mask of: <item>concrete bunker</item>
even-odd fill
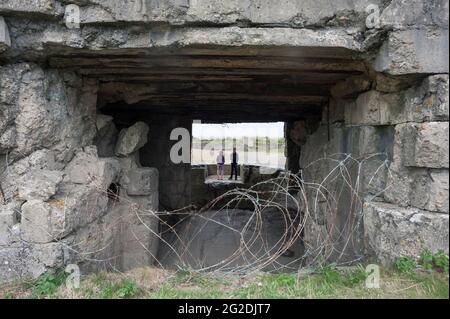
[[[189,1],[164,8],[155,22],[147,15],[128,16],[119,5],[109,8],[111,16],[99,15],[100,6],[86,2],[80,31],[64,27],[58,7],[25,8],[0,4],[0,105],[1,215],[0,226],[0,279],[34,276],[74,263],[86,270],[112,269],[127,270],[138,266],[182,262],[198,269],[280,269],[327,262],[349,263],[372,257],[388,264],[397,255],[416,254],[423,248],[448,250],[448,25],[439,6],[416,12],[443,19],[404,19],[396,25],[388,18],[406,11],[401,1],[379,2],[384,17],[379,28],[368,28],[364,6],[358,1],[339,3],[347,9],[320,11],[308,18],[293,1],[295,16],[271,15],[252,7],[238,13],[219,15],[189,7]],[[187,249],[171,244],[173,255],[159,253],[175,233],[167,231],[182,224],[180,216],[192,203],[198,190],[192,184],[192,168],[189,163],[177,164],[170,161],[170,150],[177,141],[169,139],[173,128],[183,128],[190,133],[193,119],[208,123],[285,121],[287,167],[276,186],[269,203],[284,210],[280,218],[266,219],[267,199],[260,197],[257,207],[243,203],[225,207],[223,214],[215,214],[220,208],[202,211],[189,211],[191,223],[175,232],[194,244],[196,250],[185,259],[178,256]],[[236,246],[243,253],[221,264],[214,252]],[[216,227],[227,223],[237,230],[237,237]],[[192,234],[206,225],[211,231],[193,239]],[[274,223],[287,225],[288,232],[274,232]],[[277,244],[282,237],[281,245],[265,245],[264,236]],[[23,12],[36,12],[31,19],[24,18]],[[51,16],[53,20],[43,22],[42,16]],[[435,48],[424,54],[420,48]],[[254,251],[245,246],[254,243]]]
[[[180,216],[191,206],[199,208],[235,187],[213,186],[195,183],[194,174],[200,172],[188,163],[173,163],[170,157],[171,149],[178,140],[172,140],[170,135],[174,129],[182,128],[191,133],[193,120],[211,123],[236,122],[285,121],[287,170],[296,175],[300,172],[300,162],[301,144],[317,129],[331,97],[331,88],[338,83],[352,77],[360,77],[366,73],[364,63],[352,51],[315,48],[279,48],[273,47],[228,49],[209,47],[198,49],[191,48],[185,55],[182,51],[127,57],[105,56],[101,58],[95,57],[57,57],[52,60],[55,67],[64,68],[75,58],[80,59],[78,64],[85,76],[99,81],[97,104],[98,112],[112,117],[117,132],[139,123],[145,123],[149,127],[147,142],[140,148],[138,158],[141,166],[157,168],[159,175],[159,212],[175,212],[169,217],[160,217],[164,224],[169,223],[169,227],[188,223]],[[210,230],[203,224],[191,226],[202,230],[205,238],[197,238],[187,249],[189,255],[195,254],[193,250],[201,250],[196,259],[203,259],[207,268],[221,261],[220,254],[207,262],[213,251],[236,251],[239,247],[240,239],[223,239],[216,244],[221,247],[228,243],[228,249],[217,249],[206,239],[220,233],[216,223],[224,223],[221,216],[218,222],[214,221]],[[242,229],[252,216],[246,210],[254,211],[252,204],[242,200],[239,204],[227,209],[226,215],[233,215]],[[297,265],[303,256],[301,238],[297,233],[296,247],[283,247],[296,252]],[[244,187],[249,188],[254,184],[263,182],[261,175],[257,176],[258,167],[254,167],[250,172],[252,177]],[[103,150],[105,142],[111,147],[117,143],[102,137],[96,147]],[[188,243],[190,234],[182,229],[176,230]],[[282,237],[282,216],[276,216],[280,225],[275,231]],[[97,63],[114,63],[115,68],[109,70]],[[205,214],[217,215],[218,203]],[[267,179],[280,177],[280,171],[267,175]],[[300,220],[290,208],[293,220]],[[200,267],[199,261],[190,266]],[[196,223],[194,216],[188,224]],[[270,233],[270,229],[265,228],[263,232]],[[168,245],[161,244],[160,251]],[[172,250],[175,243],[165,250]],[[104,154],[115,153],[111,149]],[[281,238],[273,238],[272,242],[276,242]],[[170,256],[171,252],[160,253]]]

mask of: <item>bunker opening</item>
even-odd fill
[[[252,45],[232,46],[203,44],[140,49],[88,50],[49,48],[48,70],[22,65],[25,76],[42,79],[31,91],[32,110],[41,106],[50,117],[41,119],[58,134],[37,131],[49,149],[31,143],[2,144],[0,159],[9,161],[2,176],[0,193],[7,208],[17,209],[8,231],[18,224],[26,241],[41,245],[60,244],[70,248],[64,263],[75,263],[87,271],[110,269],[122,271],[149,265],[176,269],[186,267],[201,271],[249,273],[255,271],[296,271],[301,267],[331,263],[352,264],[370,256],[377,240],[378,220],[384,211],[396,211],[394,203],[405,196],[399,193],[399,169],[419,178],[425,186],[439,180],[440,172],[416,167],[422,159],[403,155],[410,150],[400,146],[401,142],[421,135],[421,124],[405,125],[424,114],[416,104],[428,109],[427,116],[437,121],[445,119],[435,101],[441,101],[446,77],[425,78],[418,75],[393,76],[374,71],[367,58],[357,50],[331,45],[292,46]],[[277,126],[277,135],[236,136],[237,126]],[[230,136],[198,137],[197,130],[204,127],[229,130]],[[402,203],[409,204],[412,200],[423,209],[446,210],[441,207],[427,207],[431,202],[408,197]],[[30,111],[17,121],[19,135],[29,127],[22,125]],[[222,179],[218,173],[218,162],[224,163]],[[36,181],[48,183],[44,192]],[[234,162],[238,165],[233,178],[231,169]],[[66,114],[53,108],[65,106]],[[260,154],[266,157],[260,164],[257,159]],[[11,78],[21,73],[9,72]],[[21,177],[28,182],[20,185]]]
[[[99,81],[97,107],[100,118],[105,119],[105,123],[100,123],[97,145],[99,157],[118,156],[128,169],[128,177],[121,189],[131,200],[144,201],[152,198],[146,207],[139,204],[143,210],[151,208],[157,215],[149,238],[158,237],[146,253],[152,263],[165,267],[177,267],[187,265],[196,269],[246,271],[253,267],[274,270],[294,270],[305,262],[304,228],[307,220],[305,210],[307,193],[303,188],[301,160],[302,148],[309,136],[318,130],[321,124],[327,123],[327,137],[321,143],[328,144],[330,137],[330,113],[337,112],[337,106],[332,103],[331,89],[348,78],[366,76],[366,65],[352,51],[314,47],[298,49],[262,47],[254,48],[237,48],[203,47],[160,52],[149,51],[144,54],[122,55],[86,56],[80,59],[81,74]],[[244,127],[273,126],[278,130],[275,136],[249,136],[245,134],[218,137],[221,130],[235,133],[239,126]],[[235,177],[230,179],[234,150],[242,156]],[[247,157],[252,154],[269,156],[266,164],[262,165]],[[66,66],[70,58],[59,57],[52,60],[59,66]],[[197,133],[203,129],[217,134],[203,139]],[[224,158],[223,177],[218,174],[219,155]],[[314,158],[314,148],[308,147],[310,153],[302,156]],[[151,174],[148,169],[155,169],[157,176]],[[121,138],[123,146],[117,145]],[[342,223],[347,223],[348,215]]]

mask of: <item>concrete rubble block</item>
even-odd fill
[[[8,27],[3,17],[1,15],[0,17],[0,53],[4,51],[10,47],[11,45],[11,41],[10,39]]]
[[[388,38],[381,47],[374,63],[374,69],[379,72],[384,72],[393,75],[420,74],[428,74],[432,73],[436,74],[449,72],[449,59],[448,55],[449,49],[449,33],[448,29],[434,29],[430,30],[420,29],[415,29],[391,32]]]
[[[410,201],[411,187],[413,180],[414,176],[412,173],[410,168],[404,167],[401,163],[393,161],[389,166],[389,173],[387,174],[386,187],[387,188],[383,195],[384,200],[391,203],[404,207],[410,206]]]
[[[55,162],[55,158],[53,152],[49,150],[39,150],[26,157],[15,162],[8,166],[8,170],[4,170],[6,167],[6,156],[4,160],[0,155],[0,171],[3,171],[3,174],[0,174],[0,178],[4,195],[6,199],[16,198],[18,195],[18,190],[19,186],[23,185],[27,188],[27,179],[24,177],[28,174],[31,174],[31,171],[38,170],[54,171],[58,170],[62,167]],[[38,192],[43,192],[39,188]]]
[[[63,167],[55,161],[55,155],[53,151],[49,150],[37,150],[27,157],[14,163],[13,167],[14,173],[18,175],[22,175],[29,171],[34,169],[39,170],[47,170],[54,171],[59,170]]]
[[[417,27],[434,26],[442,28],[448,28],[449,18],[449,2],[445,0],[426,1],[420,0],[394,0],[384,9],[380,17],[380,21],[381,27],[399,29],[404,29],[413,25]]]
[[[137,122],[132,126],[127,129],[124,129],[120,131],[118,139],[115,150],[115,154],[120,157],[127,156],[137,151],[147,143],[149,128],[147,124],[143,122]]]
[[[140,157],[139,152],[136,152],[126,157],[121,157],[117,158],[123,171],[125,172],[128,170],[130,170],[142,167],[140,163]],[[122,174],[122,177],[127,176],[127,174]]]
[[[13,241],[14,235],[14,226],[18,224],[19,220],[20,212],[21,202],[14,201],[4,205],[0,205],[0,245],[9,245]]]
[[[0,154],[5,154],[9,152],[15,148],[17,146],[16,141],[16,131],[14,126],[9,126],[11,127],[7,128],[3,134],[0,134]]]
[[[444,213],[449,213],[449,170],[433,170],[435,169],[418,172],[413,176],[411,187],[410,200],[411,205],[429,211]]]
[[[377,154],[381,155],[375,157],[378,159],[383,158],[383,161],[391,152],[392,144],[394,140],[395,130],[388,126],[361,126],[359,127],[351,127],[347,132],[346,137],[351,139],[352,143],[349,143],[348,147],[344,152],[350,151],[353,156],[358,156],[361,160],[365,159],[370,160]]]
[[[0,12],[8,12],[21,13],[36,14],[57,15],[63,13],[62,8],[58,1],[54,0],[44,0],[20,1],[2,0],[0,3]]]
[[[427,92],[432,101],[424,100],[425,103],[432,106],[432,116],[428,116],[427,120],[432,121],[436,121],[449,120],[449,74],[442,74],[440,75],[433,75],[428,77],[424,80],[422,84],[423,90]]]
[[[159,195],[158,191],[153,191],[149,194],[144,196],[134,196],[130,197],[130,201],[134,204],[135,204],[137,209],[142,211],[147,214],[147,213],[151,215],[156,212],[158,211],[159,205]]]
[[[20,279],[29,278],[35,279],[44,273],[50,270],[54,271],[62,267],[64,262],[63,253],[63,243],[48,243],[46,244],[31,244],[11,245],[8,247],[0,247],[0,282],[9,282]]]
[[[109,199],[106,189],[99,189],[92,185],[77,185],[65,184],[60,192],[53,199],[47,202],[51,209],[51,223],[54,236],[60,238],[64,237],[71,233],[74,229],[78,229],[101,218],[106,212],[108,208]]]
[[[424,79],[421,83],[399,93],[399,103],[392,105],[389,111],[389,119],[391,124],[402,124],[410,122],[420,123],[425,122],[449,121],[449,76],[440,74],[442,75],[433,75]]]
[[[83,152],[78,152],[70,163],[66,167],[65,172],[67,173],[66,180],[76,184],[91,184],[96,186],[102,190],[107,190],[110,184],[115,181],[120,171],[120,164],[118,160],[113,158],[98,158],[96,147],[85,147]]]
[[[338,0],[331,2],[327,5],[321,5],[313,0],[305,0],[301,1],[289,0],[283,1],[282,5],[269,0],[259,0],[247,1],[231,0],[227,1],[213,0],[203,0],[199,1],[191,1],[188,14],[196,20],[220,23],[234,23],[240,20],[247,20],[257,24],[281,24],[299,28],[310,26],[339,25],[349,25],[362,24],[366,18],[365,9],[368,4],[364,1],[348,1]],[[377,0],[372,3],[381,5],[381,1]]]
[[[347,125],[385,125],[389,124],[390,118],[390,109],[398,103],[398,96],[390,94],[383,94],[373,90],[359,95],[355,103],[350,103],[346,104],[345,115],[345,121]]]
[[[115,268],[116,270],[120,268],[121,256],[121,230],[123,226],[121,212],[117,205],[98,219],[80,228],[75,232],[64,238],[64,243],[71,246],[74,250],[69,250],[67,256],[67,262],[78,264],[83,273],[100,271],[107,269]]]
[[[336,0],[325,7],[318,5],[312,0],[305,0],[300,3],[294,0],[284,0],[281,6],[267,0],[256,0],[250,1],[230,0],[226,1],[214,0],[199,0],[195,1],[181,0],[135,1],[125,2],[105,0],[88,1],[88,6],[85,1],[75,0],[69,3],[83,3],[82,10],[82,23],[108,23],[120,21],[133,22],[146,22],[151,21],[168,22],[174,24],[182,24],[186,22],[196,22],[226,24],[232,24],[241,21],[248,21],[257,24],[264,24],[285,25],[297,27],[314,26],[329,24],[334,25],[348,25],[363,24],[366,15],[365,10],[367,5],[365,1],[356,1]],[[383,1],[377,0],[371,2],[381,5]]]
[[[449,168],[449,122],[428,122],[424,123],[411,123],[396,125],[397,132],[395,141],[396,145],[396,149],[400,149],[401,151],[403,165],[410,167],[443,168]]]
[[[169,0],[147,1],[131,1],[127,2],[119,1],[97,0],[86,7],[86,5],[81,7],[81,23],[108,23],[120,21],[135,22],[158,21],[172,22],[178,24],[184,22],[187,10],[189,7],[189,0]]]
[[[28,63],[21,63],[2,68],[0,79],[0,136],[4,133],[8,127],[13,127],[14,133],[15,141],[10,141],[15,147],[10,153],[10,158],[21,158],[30,154],[39,149],[50,149],[54,151],[57,159],[62,162],[67,162],[71,159],[76,148],[85,146],[92,142],[95,132],[94,118],[96,109],[96,99],[91,98],[97,95],[92,92],[88,94],[85,87],[73,87],[71,83],[65,82],[63,72],[52,69],[42,69],[39,65]]]
[[[51,215],[51,208],[49,204],[44,202],[41,200],[30,200],[22,205],[21,224],[21,235],[24,240],[33,243],[47,243],[51,242],[55,239],[52,232]]]
[[[0,137],[10,128],[15,129],[14,121],[19,112],[19,106],[16,104],[21,85],[21,78],[25,72],[29,71],[29,64],[23,63],[18,64],[8,65],[0,68]],[[15,141],[12,141],[5,137],[1,139],[8,140],[7,144],[15,144]]]
[[[113,117],[101,114],[97,114],[96,124],[97,130],[97,135],[94,141],[94,143],[97,147],[99,157],[110,157],[114,156],[114,149],[117,141],[118,131],[113,121]]]
[[[413,87],[407,90],[404,95],[404,103],[399,112],[391,112],[391,122],[394,124],[409,122],[416,122],[449,121],[449,79],[448,75],[434,75],[428,77],[418,86]]]
[[[60,242],[53,242],[46,244],[38,244],[32,245],[32,251],[31,256],[32,262],[30,262],[29,269],[32,278],[37,278],[44,273],[50,270],[55,271],[61,268],[64,264],[64,244]]]
[[[131,196],[149,195],[153,192],[158,190],[159,176],[157,168],[146,168],[138,168],[128,171],[129,183],[127,187],[127,194]]]
[[[409,167],[405,167],[400,163],[395,162],[390,165],[386,183],[387,190],[384,194],[384,199],[388,202],[404,207],[413,206],[424,210],[443,213],[449,213],[449,173],[447,169],[433,169]]]
[[[159,245],[159,223],[158,219],[154,218],[144,223],[125,225],[121,235],[122,247],[122,261],[121,270],[124,271],[130,270],[134,268],[145,266],[153,264],[157,257],[157,253]]]
[[[60,171],[55,171],[35,169],[29,172],[23,176],[18,190],[19,199],[24,200],[30,200],[37,199],[45,201],[52,197],[57,193],[59,185],[63,179],[63,173]]]
[[[156,192],[149,196],[135,196],[126,200],[116,203],[108,213],[96,222],[90,224],[85,227],[79,232],[75,233],[73,242],[77,242],[81,243],[78,248],[82,251],[98,251],[94,258],[111,260],[115,268],[124,271],[139,267],[151,265],[155,260],[158,249],[160,237],[159,232],[159,218],[150,211],[156,212],[157,206],[158,193]],[[95,269],[100,265],[89,265]],[[77,256],[82,260],[84,256]],[[88,257],[93,259],[94,255]]]
[[[378,202],[373,202],[364,204],[364,230],[367,248],[378,260],[384,264],[389,264],[398,256],[419,256],[422,250],[428,249],[434,252],[442,249],[448,253],[449,247],[449,218],[448,214],[444,214],[432,213],[413,208],[404,208],[390,204]]]

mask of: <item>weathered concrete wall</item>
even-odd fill
[[[302,147],[300,165],[307,179],[320,180],[337,164],[319,161],[311,167],[305,165],[327,154],[346,153],[359,160],[372,153],[383,153],[366,161],[362,173],[354,160],[347,173],[353,181],[359,175],[361,188],[354,192],[354,185],[331,182],[329,198],[336,194],[347,200],[335,202],[331,214],[325,198],[321,198],[311,213],[305,234],[307,252],[323,251],[324,243],[333,243],[323,253],[331,259],[353,260],[370,252],[384,262],[406,252],[417,254],[423,247],[448,249],[448,0],[339,1],[295,0],[272,1],[164,0],[145,1],[81,0],[44,0],[28,1],[0,0],[0,182],[0,279],[34,276],[74,261],[94,270],[100,266],[79,253],[97,250],[92,259],[105,260],[104,266],[126,269],[151,262],[157,243],[154,239],[158,225],[156,219],[150,217],[145,226],[136,211],[179,208],[190,204],[189,164],[174,166],[168,157],[174,141],[168,142],[171,129],[178,126],[190,129],[192,112],[209,111],[211,117],[221,114],[270,117],[280,112],[295,123],[314,119],[332,95],[320,126],[313,134],[309,126],[304,137],[294,134],[293,141]],[[130,105],[143,114],[155,107],[165,111],[176,104],[176,116],[168,115],[163,119],[149,114],[117,128],[112,118],[98,115],[98,109],[110,104],[127,112]],[[65,9],[70,2],[80,5],[80,29],[65,25]],[[372,27],[367,24],[369,3],[379,5],[379,24]],[[204,81],[199,84],[166,85],[166,75],[172,76],[171,80]],[[107,192],[112,184],[120,187],[121,203]],[[244,81],[245,85],[230,86],[230,81]],[[142,247],[135,234],[145,242]]]
[[[377,71],[398,75],[422,73],[448,73],[448,0],[427,1],[417,0],[368,1],[364,0],[340,1],[286,0],[281,3],[268,1],[164,0],[146,1],[137,0],[117,1],[109,0],[69,1],[43,0],[30,2],[2,0],[0,4],[0,15],[5,16],[11,25],[10,30],[14,44],[7,56],[27,55],[31,57],[44,56],[63,47],[74,49],[101,48],[146,48],[175,45],[180,47],[193,45],[210,44],[235,46],[262,44],[319,47],[340,47],[362,52],[371,51],[371,63]],[[80,21],[86,33],[81,33],[76,29],[69,29],[63,24],[65,5],[74,3],[80,5]],[[34,28],[32,38],[24,32],[24,26],[15,18],[24,14],[33,19],[29,22]],[[369,5],[378,5],[379,14],[375,20],[375,28],[367,28]],[[118,27],[117,22],[127,22],[125,26]],[[215,28],[201,27],[197,25],[215,26]],[[45,23],[40,23],[39,18],[45,19]],[[0,21],[0,30],[5,29]],[[25,51],[31,49],[33,53]]]
[[[448,116],[448,75],[434,75],[426,78],[415,87],[395,93],[385,93],[374,90],[361,93],[354,99],[333,99],[330,104],[329,126],[325,120],[318,130],[310,136],[302,149],[301,165],[304,170],[306,182],[323,183],[324,187],[330,189],[330,194],[319,200],[323,202],[335,196],[342,205],[337,211],[310,207],[313,217],[305,234],[307,245],[313,251],[324,242],[329,241],[338,254],[330,254],[331,259],[337,259],[345,246],[345,255],[361,257],[368,253],[385,263],[392,261],[394,257],[402,255],[419,255],[423,249],[448,251],[448,218],[449,208],[448,161]],[[331,157],[346,164],[352,187],[333,181],[337,163],[319,158]],[[356,239],[350,245],[339,240],[342,231],[349,235],[355,230]],[[352,164],[345,160],[348,154],[360,162]],[[349,217],[357,227],[348,228]],[[360,199],[355,200],[354,190]],[[373,154],[380,154],[366,161]],[[307,166],[317,160],[316,164]],[[349,216],[348,211],[355,215]]]
[[[59,268],[69,263],[75,263],[87,269],[107,268],[126,269],[154,262],[151,253],[156,254],[157,244],[158,220],[148,214],[158,210],[158,173],[156,169],[141,167],[135,156],[146,140],[140,132],[133,133],[133,127],[120,132],[117,141],[109,140],[106,145],[114,144],[117,156],[99,157],[93,140],[106,125],[113,125],[110,118],[96,114],[96,82],[82,79],[74,73],[43,69],[35,64],[22,63],[0,67],[0,281],[22,277],[36,277],[49,269]],[[119,202],[109,191],[112,184],[120,185],[118,190]],[[139,130],[149,130],[143,122]],[[138,241],[132,234],[137,234]]]

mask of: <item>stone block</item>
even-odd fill
[[[146,221],[145,224],[141,223],[135,224],[128,224],[124,229],[121,236],[121,240],[123,244],[122,249],[122,261],[121,270],[125,271],[140,267],[151,265],[153,264],[157,257],[157,253],[159,245],[159,222],[157,218],[153,218]]]
[[[384,94],[373,90],[359,95],[355,103],[347,103],[345,106],[345,121],[346,125],[385,125],[389,124],[389,115],[391,106],[397,103],[396,95]]]
[[[404,167],[401,162],[393,161],[389,166],[389,172],[387,176],[386,186],[387,188],[383,195],[384,199],[388,202],[404,207],[410,206],[410,201],[411,187],[413,180],[414,176],[411,168]]]
[[[448,253],[449,247],[449,216],[445,214],[432,213],[413,208],[404,208],[391,204],[374,202],[372,203],[365,203],[363,212],[364,214],[364,232],[366,240],[366,245],[368,249],[378,260],[384,264],[390,264],[397,256],[419,256],[424,249],[428,249],[434,252],[442,249]]]
[[[16,131],[14,126],[10,126],[10,127],[6,129],[6,131],[1,134],[0,135],[0,154],[6,154],[17,146],[16,141]]]
[[[92,115],[94,115],[96,104],[86,100],[86,95],[82,88],[69,86],[63,79],[62,72],[52,69],[42,69],[39,65],[22,63],[9,65],[3,68],[0,73],[0,136],[4,133],[8,126],[14,126],[14,148],[9,154],[9,158],[22,158],[31,154],[37,150],[50,149],[54,152],[57,159],[62,162],[67,162],[72,158],[75,149],[86,145],[91,142],[95,131]]]
[[[51,218],[51,209],[50,205],[40,200],[31,200],[22,205],[21,228],[21,232],[22,238],[26,241],[34,243],[48,243],[54,240],[52,229]]]
[[[391,28],[398,29],[404,29],[413,25],[417,28],[428,26],[436,26],[442,28],[448,28],[449,16],[449,2],[446,0],[425,1],[421,0],[393,0],[383,11],[380,18],[381,26],[387,29]]]
[[[23,243],[20,245],[13,245],[4,248],[0,246],[0,282],[8,282],[28,278],[36,279],[37,278],[44,273],[50,270],[56,270],[63,266],[63,244],[61,243],[33,244]]]
[[[381,47],[377,57],[376,56],[374,67],[377,72],[384,72],[393,75],[422,74],[436,74],[449,72],[449,33],[448,29],[434,29],[430,30],[422,29],[413,29],[401,31],[395,31],[390,33],[388,38]]]
[[[449,121],[449,79],[448,75],[434,75],[428,77],[418,86],[408,89],[405,93],[405,99],[403,108],[399,114],[392,114],[392,123],[418,122]]]
[[[149,194],[150,195],[140,196],[134,196],[130,198],[130,202],[131,201],[136,204],[138,209],[146,213],[157,212],[159,208],[159,195],[158,191],[154,191]]]
[[[120,165],[118,160],[113,158],[105,158],[99,159],[97,155],[96,147],[85,148],[85,151],[77,153],[71,162],[67,166],[65,170],[67,175],[66,180],[76,184],[85,184],[83,185],[91,184],[102,190],[107,190],[109,186],[117,177],[120,171]]]
[[[20,202],[12,202],[5,205],[0,205],[0,245],[9,245],[12,239],[13,231],[13,226],[18,223],[18,218],[20,211]]]
[[[410,198],[410,204],[415,207],[430,211],[434,211],[442,213],[449,213],[449,170],[428,170],[421,173],[416,173],[412,180]]]
[[[115,150],[115,155],[122,157],[127,156],[137,151],[147,143],[149,128],[147,124],[143,122],[137,122],[132,126],[127,129],[124,129],[120,131],[118,139]]]
[[[44,0],[20,1],[16,1],[2,0],[0,3],[0,12],[12,12],[34,14],[39,14],[56,15],[62,13],[61,6],[57,1],[53,0]]]
[[[449,213],[449,174],[447,169],[437,169],[415,168],[405,167],[400,163],[395,162],[390,165],[387,177],[387,190],[384,194],[385,201],[404,207],[412,206],[424,210],[443,213]]]
[[[98,219],[106,213],[108,206],[110,200],[106,191],[93,185],[75,185],[67,184],[62,187],[61,192],[56,195],[53,199],[48,201],[51,211],[51,220],[50,220],[53,237],[61,238],[66,236],[75,229],[78,229]]]
[[[114,267],[117,271],[120,267],[121,251],[121,230],[123,227],[122,219],[123,217],[122,210],[117,208],[121,207],[122,203],[117,203],[105,214],[96,220],[79,228],[63,239],[64,243],[77,249],[68,251],[66,262],[70,263],[74,263],[79,265],[83,273],[100,271]]]
[[[19,199],[24,200],[32,200],[37,199],[45,201],[56,194],[58,187],[61,182],[63,178],[63,173],[60,171],[55,171],[35,169],[26,174],[22,179],[18,191]]]
[[[137,195],[137,196],[144,195],[148,195],[155,191],[158,191],[159,176],[157,168],[137,168],[132,170],[128,171],[129,183],[127,186],[127,194],[132,196]]]
[[[413,123],[398,125],[396,130],[400,130],[401,140],[396,142],[402,144],[403,156],[403,162],[405,166],[435,168],[449,168],[449,122],[428,122],[419,124]]]

